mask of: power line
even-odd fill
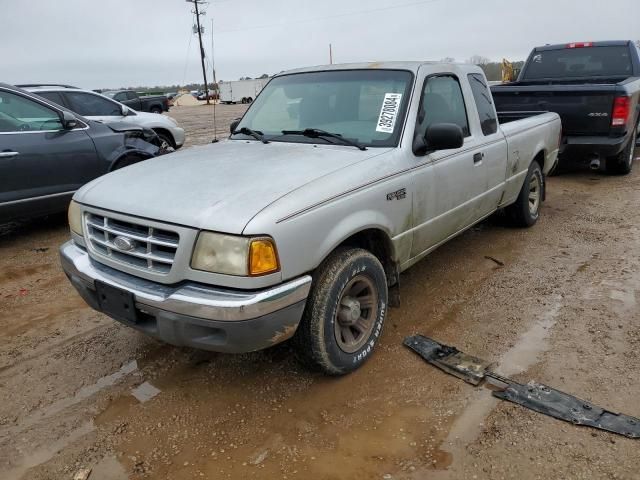
[[[284,25],[294,23],[306,23],[337,18],[349,17],[350,16],[359,15],[391,10],[401,8],[405,8],[419,5],[439,2],[444,0],[424,0],[414,2],[390,6],[344,13],[325,16],[293,20],[289,22],[284,22],[260,25],[243,28],[222,30],[218,30],[217,33],[229,33],[277,27],[281,27]]]

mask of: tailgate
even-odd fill
[[[501,86],[494,89],[493,94],[497,110],[501,112],[518,111],[549,111],[558,113],[562,120],[563,134],[568,135],[608,135],[611,127],[611,117],[615,93],[615,88],[589,90],[572,86],[571,91],[565,87],[541,86],[528,86],[524,87],[508,86]]]

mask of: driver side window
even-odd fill
[[[6,91],[0,90],[0,132],[17,132],[40,131],[57,131],[63,129],[62,123],[58,114],[56,111],[28,98]]]
[[[415,137],[423,137],[428,127],[434,124],[443,123],[451,123],[460,126],[465,137],[471,136],[468,122],[466,108],[462,91],[457,78],[452,75],[443,75],[428,78],[424,85],[416,127]]]

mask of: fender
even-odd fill
[[[159,147],[140,138],[126,135],[124,144],[113,151],[106,160],[109,162],[109,167],[108,171],[111,172],[120,160],[130,155],[138,156],[142,159],[147,159],[158,155]]]
[[[326,235],[323,239],[317,250],[319,254],[318,258],[314,259],[314,268],[317,268],[324,259],[339,246],[348,239],[368,230],[374,230],[379,232],[386,238],[391,260],[397,263],[396,247],[391,235],[393,224],[390,219],[378,211],[370,210],[362,210],[353,213],[342,219],[337,223],[333,227]]]

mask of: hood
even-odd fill
[[[253,216],[278,199],[314,180],[360,161],[383,153],[382,149],[359,150],[354,147],[271,142],[267,145],[257,141],[226,140],[220,143],[191,148],[145,161],[111,173],[97,179],[80,189],[74,197],[80,203],[140,217],[202,229],[240,234]],[[292,212],[297,205],[291,205]]]

